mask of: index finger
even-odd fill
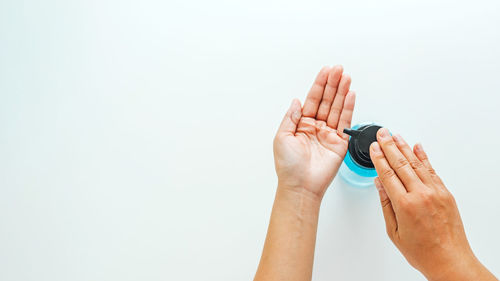
[[[418,186],[417,183],[421,182],[420,178],[417,175],[414,170],[411,166],[408,160],[401,152],[394,142],[393,137],[389,135],[389,131],[385,128],[380,128],[377,133],[377,140],[380,145],[389,164],[396,173],[399,178],[409,192],[413,191]]]
[[[370,147],[370,157],[374,165],[377,172],[379,178],[383,185],[390,200],[393,202],[397,201],[397,199],[407,193],[405,188],[399,178],[389,164],[380,146],[377,142],[373,142]]]

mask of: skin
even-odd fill
[[[348,136],[342,133],[343,129],[350,127],[355,101],[355,93],[349,90],[351,82],[350,76],[344,74],[341,66],[323,68],[318,75],[302,107],[298,100],[294,100],[284,118],[274,140],[274,155],[278,184],[269,226],[260,263],[254,280],[311,280],[319,211],[323,195],[335,176],[346,154],[348,146]],[[410,263],[430,280],[497,280],[475,257],[467,241],[461,220],[454,199],[432,168],[422,147],[418,144],[412,151],[399,135],[392,137],[383,129],[378,132],[377,141],[369,149],[379,177],[375,181],[379,194],[389,237]]]
[[[323,68],[318,75],[310,91],[302,108],[298,99],[293,101],[281,124],[274,141],[274,154],[276,171],[278,176],[278,185],[265,244],[255,280],[311,280],[318,218],[321,201],[324,193],[336,174],[347,151],[348,136],[341,133],[343,129],[350,126],[356,93],[349,91],[351,80],[349,76],[344,74],[341,66]]]
[[[432,167],[425,152],[420,144],[415,145],[413,151],[400,135],[391,136],[386,128],[381,128],[377,134],[377,141],[370,146],[370,155],[379,176],[374,180],[379,193],[388,236],[405,257],[410,264],[418,270],[429,280],[436,281],[447,280],[497,280],[479,261],[473,253],[466,237],[462,221],[454,198]]]

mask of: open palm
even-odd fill
[[[351,81],[350,77],[344,74],[341,66],[332,67],[324,67],[319,73],[306,99],[302,109],[299,101],[295,99],[284,118],[276,135],[274,143],[274,152],[276,169],[278,176],[279,184],[293,188],[300,191],[307,191],[321,198],[335,176],[346,154],[348,146],[348,136],[343,133],[343,128],[350,128],[355,99],[355,93],[349,90]]]

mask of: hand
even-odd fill
[[[377,141],[370,146],[370,155],[378,174],[375,183],[379,193],[386,225],[387,232],[390,238],[412,266],[423,273],[430,280],[497,280],[475,257],[468,243],[458,209],[454,199],[432,167],[421,145],[417,144],[412,150],[400,135],[391,136],[386,128],[381,128],[377,134]]]
[[[341,66],[323,68],[318,75],[310,91],[302,109],[299,100],[293,101],[281,124],[274,141],[274,156],[278,180],[278,184],[265,244],[260,263],[254,281],[279,280],[302,281],[311,280],[318,219],[322,196],[337,172],[347,151],[348,137],[342,133],[343,128],[350,127],[355,98],[355,93],[349,92],[350,84],[350,77],[344,74]]]
[[[349,91],[351,80],[349,76],[344,74],[341,66],[325,67],[319,73],[310,91],[302,109],[299,101],[294,99],[281,124],[274,141],[274,156],[279,185],[301,192],[305,191],[317,197],[321,198],[336,174],[346,154],[348,146],[348,136],[342,133],[343,128],[350,128],[355,100],[355,93]]]

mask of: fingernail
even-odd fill
[[[390,136],[388,130],[386,128],[382,128],[377,132],[379,132],[379,136],[382,138],[386,138]]]
[[[416,146],[416,150],[418,151],[422,151],[423,152],[424,151],[421,143],[417,143]]]
[[[400,144],[404,144],[405,142],[403,138],[398,134],[397,134],[393,136],[393,138],[395,141],[396,142]]]
[[[371,147],[372,152],[375,154],[381,154],[382,152],[379,144],[377,143],[379,142],[373,142],[370,147]]]

